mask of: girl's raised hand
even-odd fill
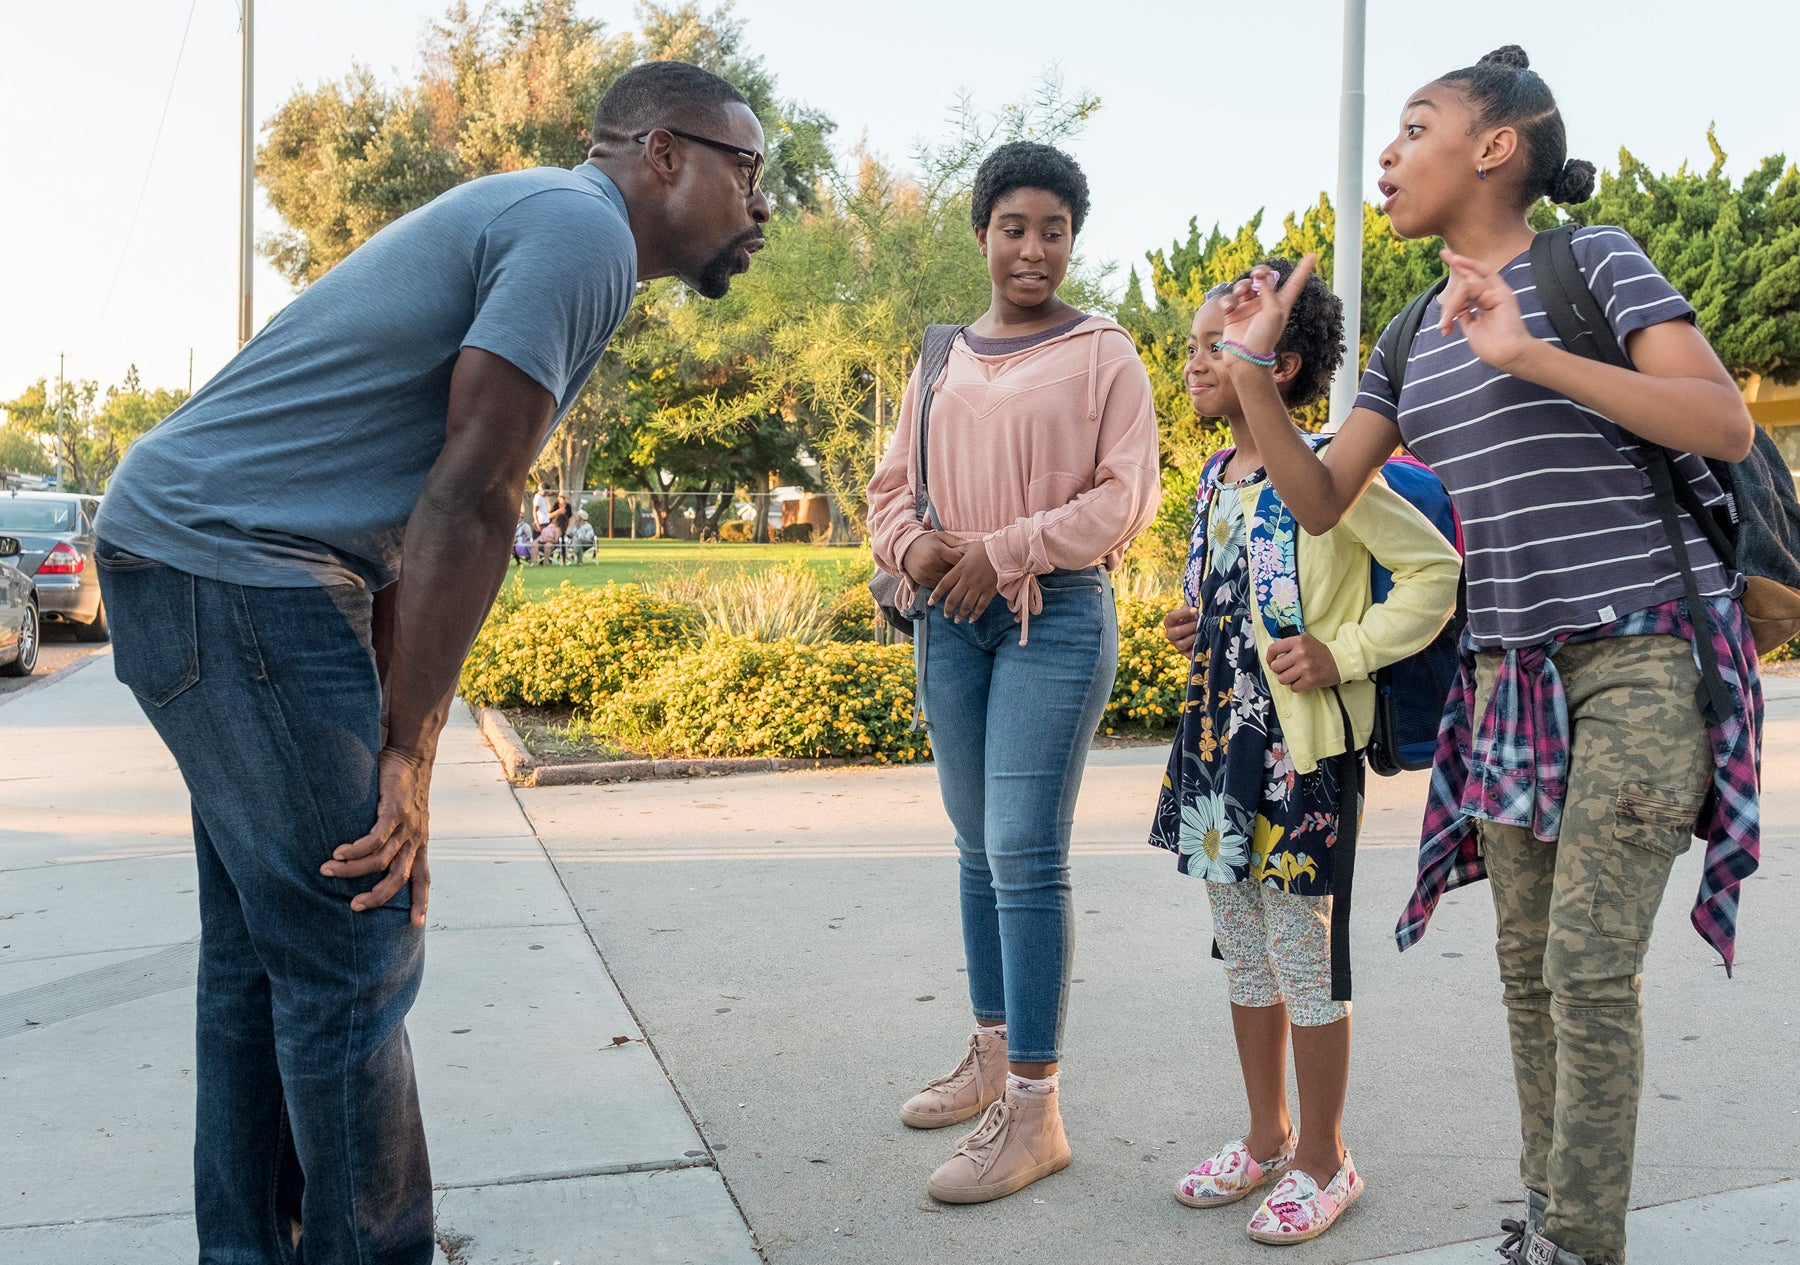
[[[1449,337],[1453,326],[1460,325],[1471,350],[1484,363],[1511,372],[1521,356],[1539,342],[1526,329],[1514,291],[1496,271],[1480,261],[1446,249],[1439,253],[1449,270],[1449,278],[1441,297],[1440,333]]]
[[[1317,253],[1309,253],[1300,260],[1284,284],[1278,272],[1265,265],[1258,265],[1247,279],[1239,281],[1221,302],[1224,317],[1223,336],[1260,354],[1272,354],[1279,343],[1293,308],[1317,262]]]

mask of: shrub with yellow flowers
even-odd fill
[[[577,589],[565,581],[555,594],[536,604],[504,593],[481,630],[462,669],[459,693],[477,705],[592,708],[630,681],[634,681],[699,641],[700,618],[692,606],[651,596],[638,586],[609,584],[603,588]]]
[[[1102,722],[1102,732],[1111,733],[1126,729],[1169,729],[1174,727],[1185,697],[1189,672],[1188,659],[1170,645],[1163,632],[1162,621],[1170,603],[1121,596],[1118,601],[1119,650],[1118,669],[1113,691]]]
[[[928,758],[926,735],[911,731],[914,689],[911,648],[860,643],[767,641],[716,631],[697,647],[663,660],[661,666],[628,682],[599,706],[595,724],[625,746],[654,755],[765,756],[786,758],[871,757],[880,762],[908,763]]]
[[[469,701],[485,706],[567,709],[612,745],[649,754],[799,757],[864,757],[903,764],[930,758],[925,734],[911,730],[914,693],[912,648],[845,638],[868,637],[864,575],[847,571],[827,617],[817,586],[804,593],[816,629],[803,638],[784,634],[790,621],[721,621],[706,603],[679,592],[652,593],[634,584],[580,590],[566,584],[544,601],[531,602],[517,582],[502,593],[464,664],[459,691]],[[1101,728],[1107,733],[1172,729],[1185,695],[1188,664],[1164,639],[1161,623],[1168,602],[1124,592],[1118,597],[1119,668]]]

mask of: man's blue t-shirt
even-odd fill
[[[190,400],[131,448],[108,487],[96,531],[112,545],[200,576],[258,587],[298,587],[352,583],[380,589],[398,577],[404,528],[445,441],[450,375],[462,347],[478,347],[510,361],[554,396],[558,421],[570,407],[630,305],[636,285],[636,251],[622,196],[605,174],[585,163],[572,170],[545,168],[483,177],[452,190],[383,229],[288,305]]]

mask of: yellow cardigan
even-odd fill
[[[1337,525],[1320,537],[1297,528],[1296,564],[1306,632],[1326,644],[1343,682],[1339,689],[1352,721],[1358,750],[1368,743],[1375,713],[1372,673],[1425,647],[1437,634],[1454,611],[1461,560],[1455,549],[1417,509],[1387,487],[1379,476]],[[1251,626],[1277,716],[1298,773],[1311,773],[1320,762],[1345,751],[1341,714],[1330,688],[1295,693],[1266,671],[1270,635],[1261,617],[1255,582],[1248,584]],[[1370,556],[1393,573],[1395,584],[1384,601],[1371,606]],[[1242,498],[1245,523],[1252,522],[1261,481],[1227,492]]]

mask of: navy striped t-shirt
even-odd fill
[[[1465,528],[1469,628],[1475,644],[1486,648],[1536,646],[1563,632],[1590,629],[1681,596],[1684,591],[1651,490],[1643,442],[1596,411],[1479,361],[1457,325],[1448,337],[1439,333],[1440,303],[1431,301],[1408,358],[1401,401],[1395,407],[1379,347],[1371,357],[1355,404],[1398,422],[1406,446],[1442,478]],[[1622,229],[1597,226],[1578,230],[1571,239],[1575,257],[1621,345],[1635,331],[1669,320],[1691,320],[1695,312]],[[1688,550],[1702,596],[1736,594],[1740,581],[1722,566],[1697,524],[1683,514]],[[1504,268],[1530,334],[1560,346],[1535,290],[1527,253]],[[1724,497],[1703,459],[1684,453],[1674,467],[1711,505]]]

